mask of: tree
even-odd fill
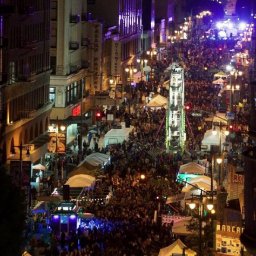
[[[16,256],[21,254],[21,248],[23,241],[22,235],[24,230],[26,213],[25,210],[26,209],[24,201],[24,197],[22,192],[19,188],[14,186],[11,181],[11,177],[7,174],[5,169],[0,165],[0,201],[1,205],[0,210],[0,249],[1,255]]]

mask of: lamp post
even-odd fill
[[[157,55],[157,50],[154,48],[151,49],[146,52],[147,54],[148,55],[149,55],[152,60],[153,58],[153,57]]]
[[[126,100],[128,100],[129,108],[128,110],[130,115],[131,111],[131,107],[132,91],[131,85],[133,78],[133,74],[137,73],[137,68],[132,65],[128,65],[125,69],[125,71],[128,75],[127,82],[128,82],[127,84],[129,87],[129,99]]]
[[[200,194],[198,195],[193,195],[192,193],[192,198],[190,204],[189,202],[189,207],[191,210],[195,210],[197,205],[194,199],[197,198],[198,206],[198,219],[199,227],[198,231],[199,231],[198,251],[198,256],[203,256],[202,243],[203,227],[202,225],[203,223],[204,203],[203,199],[206,197],[207,198],[207,202],[206,206],[207,210],[211,212],[211,214],[214,214],[215,213],[214,206],[214,201],[213,194],[214,196],[213,190],[214,192],[213,183],[213,177],[211,174],[211,189],[210,191],[206,191],[200,188],[196,185],[190,183],[184,180],[178,180],[193,187],[196,189],[200,190]],[[210,200],[209,198],[210,196]]]
[[[203,243],[202,239],[203,231],[203,225],[202,227],[203,222],[204,206],[203,201],[203,197],[204,197],[202,193],[203,191],[201,190],[200,194],[198,197],[198,213],[199,231],[199,240],[198,244],[199,246],[198,251],[198,256],[202,256],[204,255],[203,252],[202,243]],[[211,198],[210,202],[208,202],[206,206],[207,210],[211,212],[212,213],[214,213],[213,197],[213,193],[211,190]],[[194,201],[193,202],[194,197],[192,193],[192,200],[189,204],[189,208],[194,211],[197,205]]]
[[[224,126],[220,125],[218,128],[218,130],[215,129],[215,126],[214,128],[212,132],[213,132],[213,135],[218,135],[219,137],[219,151],[218,156],[216,160],[216,161],[218,165],[218,185],[220,186],[222,182],[222,165],[221,165],[223,161],[222,139],[222,135],[228,136],[229,135],[229,131],[228,130],[224,130],[223,132],[222,127]]]
[[[147,66],[148,60],[149,59],[137,59],[137,63],[140,64],[141,80],[140,78],[141,82],[143,80],[144,72],[144,67]]]
[[[241,86],[237,85],[234,86],[234,84],[232,80],[232,76],[234,76],[235,80],[234,81],[235,83],[238,77],[243,75],[243,72],[235,69],[235,68],[230,65],[228,65],[227,64],[226,69],[229,73],[230,74],[229,79],[230,77],[229,84],[226,89],[229,90],[230,90],[230,112],[234,112],[234,105],[233,107],[234,99],[234,95],[235,91],[239,91]]]

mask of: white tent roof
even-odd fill
[[[163,107],[167,106],[168,101],[167,98],[160,95],[158,95],[152,99],[147,105],[147,107]]]
[[[220,77],[220,78],[217,79],[212,82],[214,84],[222,84],[226,81]]]
[[[104,139],[104,145],[105,147],[110,144],[114,144],[121,143],[125,140],[128,141],[130,132],[134,129],[134,126],[130,126],[129,128],[125,127],[123,127],[120,129],[112,129],[105,134]]]
[[[43,165],[39,163],[39,164],[34,165],[32,168],[32,169],[37,170],[46,170],[46,167]]]
[[[194,186],[198,186],[201,189],[205,191],[211,191],[211,178],[205,175],[200,175],[197,177],[193,178],[188,182],[192,185],[187,184],[184,188],[183,186],[182,192],[187,192],[191,190],[192,189],[194,189],[193,184]],[[217,188],[217,184],[215,180],[213,180],[213,189],[215,190]]]
[[[177,239],[175,242],[168,246],[161,249],[160,250],[158,256],[167,256],[179,254],[180,256],[183,253],[183,249],[186,248],[185,252],[187,256],[196,256],[196,252],[188,248],[187,247],[180,239]]]
[[[206,167],[205,169],[205,167],[194,162],[191,162],[180,166],[179,171],[180,175],[181,173],[196,174],[205,174]]]
[[[205,131],[204,137],[202,141],[202,145],[210,145],[208,146],[214,145],[219,146],[220,144],[220,139],[223,145],[224,141],[225,143],[226,135],[223,133],[220,134],[220,131],[218,130],[215,131],[218,133],[214,134],[212,129]],[[220,137],[221,136],[221,139]]]
[[[110,157],[109,155],[101,153],[93,153],[89,155],[85,158],[85,162],[89,163],[90,165],[95,166],[102,165],[102,166],[108,162]]]
[[[71,187],[91,187],[94,183],[95,181],[95,177],[89,175],[83,174],[78,174],[69,178],[65,184],[65,185],[69,185]]]
[[[215,74],[214,73],[214,78],[219,78],[217,77],[222,78],[226,78],[227,76],[227,74],[222,71],[219,72]]]

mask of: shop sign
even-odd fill
[[[72,116],[80,116],[81,114],[81,105],[79,105],[75,106],[72,110]]]

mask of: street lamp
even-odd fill
[[[202,243],[203,242],[202,240],[203,226],[202,228],[203,220],[204,206],[203,202],[203,198],[202,189],[198,199],[198,213],[199,231],[199,250],[198,254],[199,256],[203,256]],[[194,196],[192,193],[192,200],[189,204],[189,208],[192,210],[195,210],[197,205],[194,201]],[[213,210],[214,206],[212,201],[209,203],[207,203],[206,207],[211,213],[215,212]]]
[[[230,77],[229,83],[230,84],[226,86],[226,90],[230,90],[230,112],[232,112],[234,111],[233,106],[233,101],[235,91],[239,91],[240,89],[240,85],[235,85],[235,87],[232,80],[232,76],[234,76],[235,80],[234,82],[236,82],[236,81],[239,76],[241,77],[243,74],[243,72],[235,69],[233,66],[227,64],[226,69],[229,73],[230,74],[229,79]]]
[[[138,57],[137,62],[139,65],[140,63],[141,80],[142,81],[143,80],[144,72],[144,67],[146,67],[148,62],[148,59],[139,59]]]
[[[154,49],[150,49],[152,50],[149,50],[146,52],[148,56],[149,55],[151,58],[151,59],[155,56],[157,55],[157,51]]]
[[[222,176],[221,167],[223,154],[222,141],[222,136],[225,135],[225,139],[229,134],[229,132],[228,130],[224,130],[223,132],[222,127],[222,126],[221,124],[218,128],[218,130],[214,127],[212,132],[214,136],[218,135],[219,137],[219,156],[216,160],[216,161],[218,165],[218,184],[221,185],[222,180]]]
[[[221,170],[222,158],[220,155],[216,160],[216,161],[218,165],[218,184],[221,185]]]

